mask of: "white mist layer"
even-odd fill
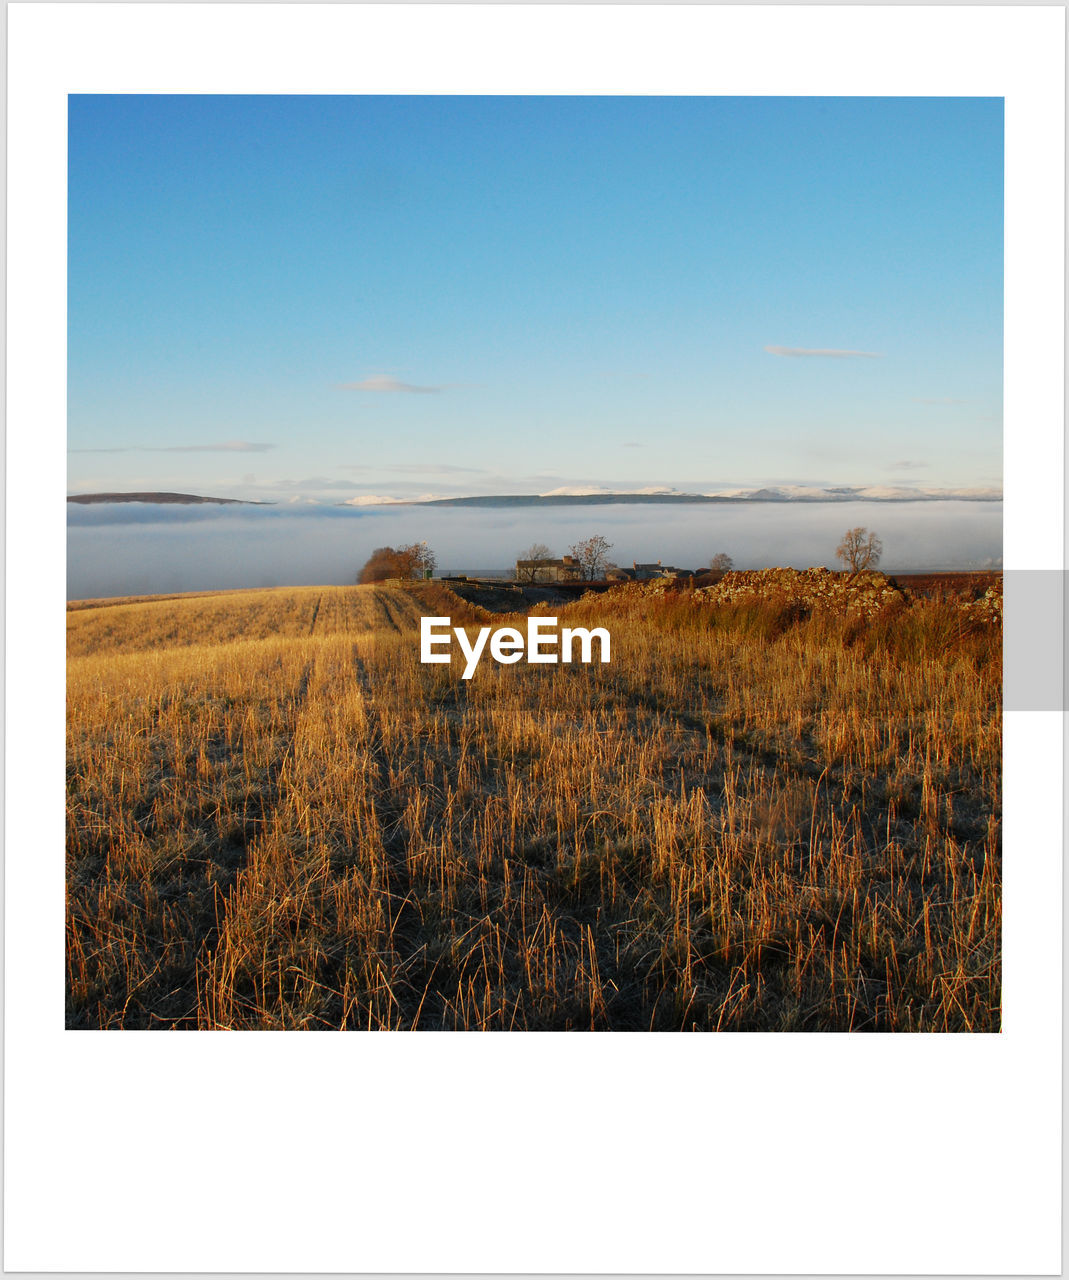
[[[135,503],[68,508],[68,599],[229,588],[351,583],[376,547],[427,540],[436,553],[441,571],[505,570],[534,542],[547,543],[555,555],[565,554],[572,543],[596,533],[613,542],[612,559],[622,565],[655,560],[689,569],[703,568],[718,551],[731,555],[737,568],[835,566],[835,548],[846,529],[860,525],[876,531],[884,542],[883,566],[889,570],[981,568],[1002,556],[1002,503],[928,500],[914,503],[846,502],[790,505],[608,505],[531,508],[476,508],[387,506],[352,508],[169,507]]]

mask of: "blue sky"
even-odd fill
[[[992,99],[309,97],[78,96],[69,99],[69,490],[147,488],[273,499],[544,491],[563,486],[719,488],[773,484],[991,488],[1001,484],[1002,252],[1002,100]]]

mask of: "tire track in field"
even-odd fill
[[[298,726],[308,695],[315,659],[311,658],[305,662],[288,707],[288,730],[279,743],[281,750],[267,767],[267,777],[252,796],[246,797],[240,856],[224,880],[215,883],[219,898],[214,922],[196,939],[195,960],[199,988],[209,987],[214,983],[219,944],[225,933],[232,900],[248,871],[249,849],[269,828],[273,819],[287,804],[285,774],[293,755]],[[201,1011],[198,1007],[192,1017],[170,1023],[172,1027],[197,1026]]]
[[[366,719],[368,754],[375,770],[374,809],[385,860],[388,906],[391,922],[391,942],[398,955],[401,970],[411,969],[425,946],[422,917],[415,902],[405,854],[407,842],[403,824],[403,806],[395,797],[396,790],[391,784],[389,758],[386,748],[381,715],[375,704],[374,688],[366,662],[360,655],[359,646],[353,645],[353,665]],[[402,1006],[398,999],[398,1013],[403,1016],[407,1027],[412,1016],[412,1005]],[[419,986],[406,977],[405,984],[417,1000],[422,993]]]
[[[377,599],[391,628],[399,633],[407,629],[403,620],[399,620],[400,612],[396,602],[384,591]]]
[[[403,825],[403,806],[395,801],[381,715],[375,705],[371,676],[356,644],[352,644],[353,667],[365,717],[367,753],[370,765],[368,783],[381,851],[380,894],[389,923],[389,941],[381,954],[391,980],[386,989],[396,996],[391,1017],[410,1021],[412,1002],[407,989],[412,984],[406,976],[423,947],[421,918],[409,892]],[[255,872],[244,867],[235,877],[221,903],[220,926],[210,932],[201,945],[199,990],[206,994],[200,1009],[210,1020],[221,1007],[226,1026],[227,1009],[237,1010],[238,1026],[247,1026],[240,1012],[243,992],[228,989],[227,970],[230,959],[226,949],[227,924],[235,920],[230,904],[236,903],[236,936],[241,942],[243,909],[248,912],[248,900],[243,905],[239,896],[247,887],[255,904],[258,897],[269,909],[280,892],[287,897],[305,891],[305,861],[298,856],[295,880],[265,892],[249,879]],[[286,807],[295,801],[286,785],[303,707],[306,701],[316,659],[306,662],[289,705],[285,747],[272,764],[270,782],[263,791],[270,798],[259,815],[260,830],[269,834],[275,814],[280,814],[284,840],[292,818]],[[310,885],[318,874],[317,869],[309,863]],[[312,894],[322,892],[329,900],[329,887],[319,886]],[[290,938],[283,937],[278,945],[284,949]],[[295,814],[303,804],[298,793]],[[271,998],[267,1001],[267,1013],[272,1013]]]
[[[308,633],[310,637],[314,632],[316,624],[319,614],[323,598],[321,593],[316,601],[313,612]]]
[[[171,950],[151,951],[153,944],[163,945],[159,921],[146,906],[143,918],[149,964],[156,963],[146,978],[108,994],[109,1012],[67,1008],[65,1024],[68,1028],[113,1026],[129,1029],[198,1029],[203,1011],[197,991],[212,982],[215,960],[231,899],[247,872],[251,847],[269,825],[275,812],[285,803],[284,774],[292,753],[298,720],[307,697],[314,663],[308,660],[296,682],[287,708],[291,729],[255,790],[233,800],[233,821],[228,831],[219,828],[214,791],[242,772],[243,743],[231,739],[230,725],[223,723],[204,739],[203,753],[217,771],[210,783],[191,784],[185,825],[199,837],[171,872],[161,892],[175,907],[186,944],[181,957]],[[150,847],[165,847],[173,832],[157,826],[153,810],[146,799],[143,815],[134,814],[134,822]],[[68,889],[67,926],[69,932],[86,911],[86,896]],[[136,901],[133,885],[127,890]]]

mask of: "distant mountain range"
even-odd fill
[[[68,502],[86,505],[106,503],[126,503],[137,502],[155,504],[203,504],[248,505],[272,505],[253,501],[166,492],[113,492],[70,495],[66,498]]]
[[[883,486],[782,486],[747,489],[740,488],[704,493],[688,493],[666,487],[629,491],[619,491],[590,486],[558,489],[543,494],[484,495],[461,497],[425,497],[409,500],[405,505],[429,505],[475,507],[513,507],[620,504],[785,503],[824,503],[858,501],[881,502],[906,502],[952,500],[969,501],[1002,501],[1002,490],[990,488],[964,488],[950,489]],[[356,506],[395,505],[404,499],[361,497],[342,504]]]
[[[633,491],[621,491],[595,486],[564,487],[542,494],[510,494],[459,496],[423,495],[417,498],[406,499],[383,495],[364,495],[331,505],[361,508],[402,505],[500,508],[567,506],[571,505],[652,504],[840,503],[852,501],[880,502],[957,501],[992,502],[1003,500],[1000,488],[955,488],[875,486],[840,486],[826,487],[787,485],[749,489],[737,488],[701,493],[684,492],[668,487],[654,487]],[[165,492],[112,492],[69,495],[67,501],[81,505],[113,503],[254,505],[271,505],[275,503]],[[292,505],[325,505],[312,499],[291,498]]]

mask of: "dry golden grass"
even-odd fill
[[[68,614],[68,1027],[451,1029],[999,1030],[1001,654],[997,629],[963,626],[943,605],[922,603],[864,624],[761,608],[696,609],[680,597],[585,600],[558,610],[565,620],[611,626],[612,664],[500,667],[486,658],[468,683],[454,664],[421,666],[415,630],[421,610],[473,622],[477,612],[438,585],[408,590],[368,587],[244,592],[97,606]]]

